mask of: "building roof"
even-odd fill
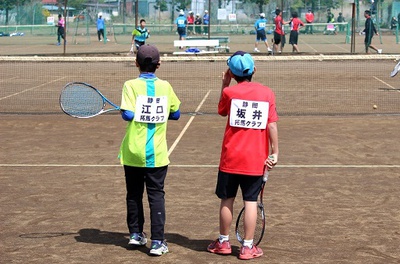
[[[55,5],[44,5],[41,7],[50,11],[55,11],[59,10],[59,7]],[[67,10],[75,10],[75,8],[69,7],[67,7]],[[64,10],[64,8],[65,7],[61,6],[61,9]]]
[[[42,0],[42,4],[57,4],[57,0]]]

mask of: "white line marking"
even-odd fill
[[[307,43],[303,40],[300,39],[301,43],[305,45],[311,49],[315,52],[317,52],[317,50],[313,47]]]
[[[400,168],[400,164],[386,165],[362,165],[350,164],[346,165],[332,164],[331,165],[327,164],[311,164],[307,165],[303,164],[304,165],[296,164],[288,164],[286,165],[280,165],[275,168]],[[0,164],[0,167],[122,167],[122,165],[118,164]],[[218,168],[219,165],[215,164],[206,164],[202,165],[192,164],[170,164],[169,167],[184,168]]]
[[[196,115],[192,116],[191,117],[179,135],[170,148],[168,152],[168,156],[170,156],[173,151],[181,139],[192,122],[194,120],[195,116]],[[204,103],[205,101],[208,97],[211,91],[210,89],[206,94],[203,99],[198,106],[195,111],[196,112],[198,112]]]
[[[374,78],[387,86],[392,89],[398,92],[400,92],[400,90],[397,89],[384,81],[380,79],[375,76],[372,77]]]
[[[16,77],[10,77],[12,78],[4,79],[0,80],[0,82],[4,82],[18,78]]]
[[[45,83],[28,89],[24,90],[20,92],[16,93],[0,98],[0,101],[4,99],[10,98],[10,97],[18,95],[24,93],[28,91],[33,90],[37,88],[41,87],[45,85],[59,81],[65,78],[66,77],[61,77],[61,78]]]

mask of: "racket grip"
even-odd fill
[[[263,180],[265,183],[268,179],[269,172],[267,168],[266,168],[263,175]]]

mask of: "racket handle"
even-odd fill
[[[267,168],[267,166],[264,171],[263,177],[263,181],[266,182],[268,179],[269,172]]]

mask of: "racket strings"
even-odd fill
[[[253,241],[254,244],[257,245],[260,243],[264,233],[265,223],[265,219],[264,210],[261,204],[260,206],[259,204],[258,208],[256,224]],[[244,221],[245,217],[245,210],[243,210],[240,214],[238,221],[237,229],[236,232],[237,238],[241,244],[242,243],[243,243],[245,235]]]
[[[83,117],[88,117],[93,116],[99,113],[103,109],[104,105],[104,101],[100,94],[98,94],[96,90],[90,87],[86,86],[82,84],[73,84],[65,87],[61,93],[60,98],[60,103],[62,107],[63,111],[72,116]]]

